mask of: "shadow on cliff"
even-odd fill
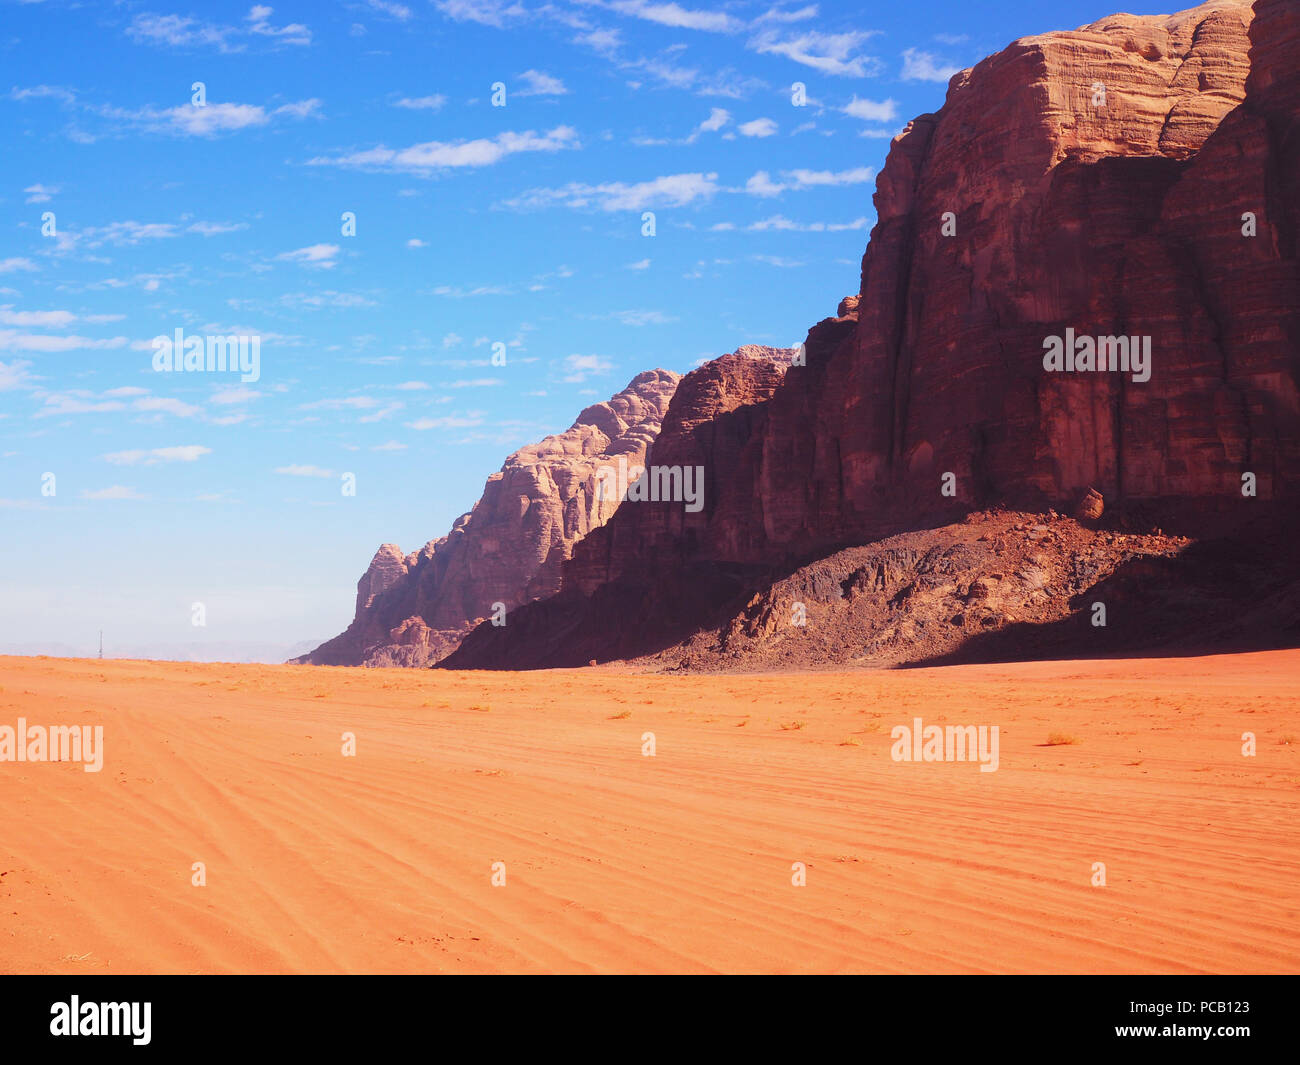
[[[504,627],[483,622],[466,637],[458,650],[432,668],[454,669],[520,670],[569,667],[656,654],[681,643],[711,623],[719,624],[739,611],[754,594],[794,570],[793,566],[778,572],[730,565],[693,563],[674,571],[670,579],[657,579],[644,571],[600,585],[589,598],[571,587],[550,598],[529,603],[511,612]]]
[[[1074,612],[1059,621],[1047,624],[1019,623],[971,637],[956,650],[903,664],[898,669],[960,664],[1048,660],[1173,657],[1300,647],[1300,563],[1292,534],[1281,527],[1264,536],[1219,539],[1192,544],[1178,556],[1135,558],[1069,602]],[[1105,626],[1094,625],[1097,603],[1105,606]]]

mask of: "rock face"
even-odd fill
[[[1094,489],[1090,487],[1084,495],[1075,511],[1076,517],[1087,520],[1096,520],[1102,517],[1104,510],[1104,497]]]
[[[521,611],[506,629],[476,632],[448,666],[556,665],[581,642],[584,661],[654,652],[704,626],[737,596],[747,597],[815,558],[912,530],[937,528],[987,506],[1071,511],[1090,489],[1103,498],[1108,521],[1138,515],[1178,533],[1215,534],[1296,509],[1300,475],[1300,5],[1289,0],[1216,0],[1170,17],[1116,15],[1075,31],[1024,38],[952,79],[943,109],[916,119],[894,140],[874,197],[878,220],[863,258],[860,294],[808,333],[805,360],[771,388],[757,380],[741,390],[735,366],[707,366],[686,377],[665,419],[654,459],[700,462],[707,472],[704,508],[694,515],[670,504],[631,504],[577,550],[557,599]],[[1150,360],[1122,372],[1072,360],[1103,348],[1118,363],[1123,348],[1110,338],[1132,338],[1132,359],[1149,344]],[[1059,371],[1046,357],[1069,343],[1072,357]]]
[[[621,502],[616,495],[597,492],[597,470],[623,459],[631,466],[641,465],[658,431],[680,376],[662,369],[639,374],[622,392],[581,412],[570,429],[515,452],[488,480],[479,503],[456,522],[450,534],[407,556],[394,544],[382,545],[359,582],[355,618],[346,631],[296,662],[323,665],[426,665],[448,655],[479,619],[491,617],[498,601],[509,610],[534,598],[550,595],[559,588],[561,567],[578,541],[610,518]]]
[[[1265,500],[1295,493],[1300,443],[1296,385],[1297,285],[1290,197],[1273,188],[1289,143],[1264,117],[1267,98],[1245,104],[1251,5],[1223,0],[1170,18],[1115,16],[1074,32],[1026,38],[953,78],[943,111],[914,120],[893,145],[874,198],[879,218],[864,260],[857,329],[839,345],[809,343],[810,368],[773,399],[758,498],[781,500],[781,513],[752,514],[758,559],[788,546],[796,556],[997,501],[1028,506],[1064,505],[1091,486],[1113,504],[1143,500],[1183,512],[1240,507],[1240,474],[1255,471]],[[1071,330],[1080,337],[1151,337],[1151,380],[1114,372],[1046,372],[1044,342]],[[944,472],[955,474],[953,509],[945,508],[937,487]],[[1244,213],[1257,216],[1258,236],[1242,236]]]
[[[730,498],[729,487],[719,482],[741,463],[741,452],[757,434],[767,403],[780,385],[796,350],[748,346],[704,364],[680,380],[649,461],[652,468],[675,467],[698,469],[702,482],[702,508],[691,512],[681,500],[629,500],[623,505],[634,513],[614,528],[608,526],[596,531],[575,547],[573,561],[565,568],[564,581],[588,592],[630,570],[640,572],[662,565],[672,566],[685,556],[686,545],[707,532],[713,498]]]

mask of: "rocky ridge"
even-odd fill
[[[382,544],[358,583],[355,618],[346,631],[295,661],[306,664],[424,666],[444,658],[476,623],[493,615],[496,602],[507,610],[558,590],[561,567],[575,543],[613,516],[620,500],[597,493],[597,470],[623,459],[633,466],[641,464],[658,431],[680,376],[663,369],[641,373],[610,400],[586,407],[568,430],[516,451],[488,481],[476,506],[456,521],[450,533],[407,555],[395,544]]]

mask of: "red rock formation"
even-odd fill
[[[781,383],[796,350],[748,346],[708,362],[682,379],[664,418],[663,428],[645,460],[648,467],[697,467],[702,473],[703,510],[689,512],[681,501],[629,501],[623,506],[636,512],[627,521],[597,530],[574,548],[574,561],[565,568],[564,580],[588,592],[628,570],[675,563],[684,544],[707,531],[712,497],[733,498],[728,486],[717,482],[738,466],[742,451],[758,432],[765,405]]]
[[[1090,488],[1104,496],[1108,518],[1139,511],[1178,533],[1245,525],[1271,509],[1295,510],[1300,480],[1300,281],[1296,245],[1300,216],[1300,4],[1282,0],[1216,0],[1170,17],[1113,16],[1076,31],[1025,38],[952,78],[944,108],[915,120],[894,140],[874,198],[878,220],[863,260],[860,296],[808,334],[806,366],[792,368],[770,398],[731,408],[726,387],[678,390],[652,461],[678,455],[703,463],[709,489],[702,514],[648,504],[627,507],[578,551],[547,623],[541,603],[508,629],[475,634],[449,665],[555,664],[581,651],[581,660],[644,653],[682,636],[725,600],[839,548],[947,523],[974,509],[1003,503],[1025,509],[1074,508]],[[1047,372],[1045,340],[1078,335],[1151,337],[1150,378],[1109,371]],[[620,611],[638,620],[633,633],[613,631]],[[1258,496],[1242,496],[1245,473],[1256,477]],[[941,493],[947,473],[955,495]]]
[[[955,473],[956,501],[966,507],[995,501],[1066,505],[1091,486],[1111,501],[1240,508],[1240,474],[1253,469],[1266,499],[1295,489],[1300,449],[1295,383],[1297,297],[1294,248],[1286,249],[1283,205],[1267,188],[1275,148],[1253,103],[1244,106],[1251,6],[1222,0],[1170,18],[1115,16],[1078,31],[1023,39],[954,78],[943,110],[912,122],[892,147],[875,196],[878,218],[864,261],[858,328],[851,341],[824,353],[816,372],[796,372],[772,404],[758,495],[783,501],[752,553],[762,559],[788,544],[797,555],[947,516],[939,486],[942,473]],[[1092,336],[1151,336],[1153,373],[1145,384],[1118,373],[1045,373],[1043,339],[1069,330]],[[1254,210],[1261,235],[1243,237],[1241,215]],[[793,462],[785,445],[812,436]],[[948,211],[956,234],[943,234]]]
[[[517,451],[488,480],[479,503],[456,522],[450,534],[407,556],[394,544],[382,544],[358,585],[356,616],[346,631],[297,661],[310,664],[424,666],[449,654],[475,622],[493,615],[495,602],[509,609],[558,590],[561,564],[568,558],[575,543],[609,519],[620,503],[617,497],[598,498],[597,469],[622,459],[639,466],[656,435],[679,377],[670,371],[654,370],[639,374],[622,392],[581,412],[570,429]]]

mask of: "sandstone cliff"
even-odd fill
[[[496,602],[510,609],[559,589],[560,569],[576,542],[609,519],[620,503],[616,495],[597,493],[597,469],[624,459],[632,466],[640,465],[656,436],[679,377],[667,370],[640,373],[622,392],[581,412],[570,429],[514,452],[488,480],[478,504],[456,522],[450,533],[407,556],[394,544],[382,544],[358,585],[356,615],[346,631],[296,662],[329,665],[426,665],[448,655],[477,620],[492,616]]]
[[[1300,482],[1300,271],[1300,5],[1284,0],[1215,0],[1169,18],[1115,15],[1075,31],[1025,38],[952,78],[944,108],[914,120],[893,143],[874,196],[878,220],[863,258],[860,295],[808,333],[806,366],[796,366],[769,390],[762,380],[734,388],[729,365],[705,367],[684,379],[666,417],[654,461],[674,456],[704,465],[708,490],[700,514],[662,503],[629,504],[576,550],[559,596],[518,613],[506,629],[475,632],[448,666],[544,665],[652,653],[724,618],[735,604],[815,558],[911,530],[937,528],[987,506],[1071,509],[1092,489],[1105,498],[1109,521],[1142,520],[1193,535],[1218,535],[1294,514]],[[1150,374],[1045,369],[1045,341],[1074,336],[1151,338]],[[1255,495],[1243,494],[1243,475],[1253,478]]]

